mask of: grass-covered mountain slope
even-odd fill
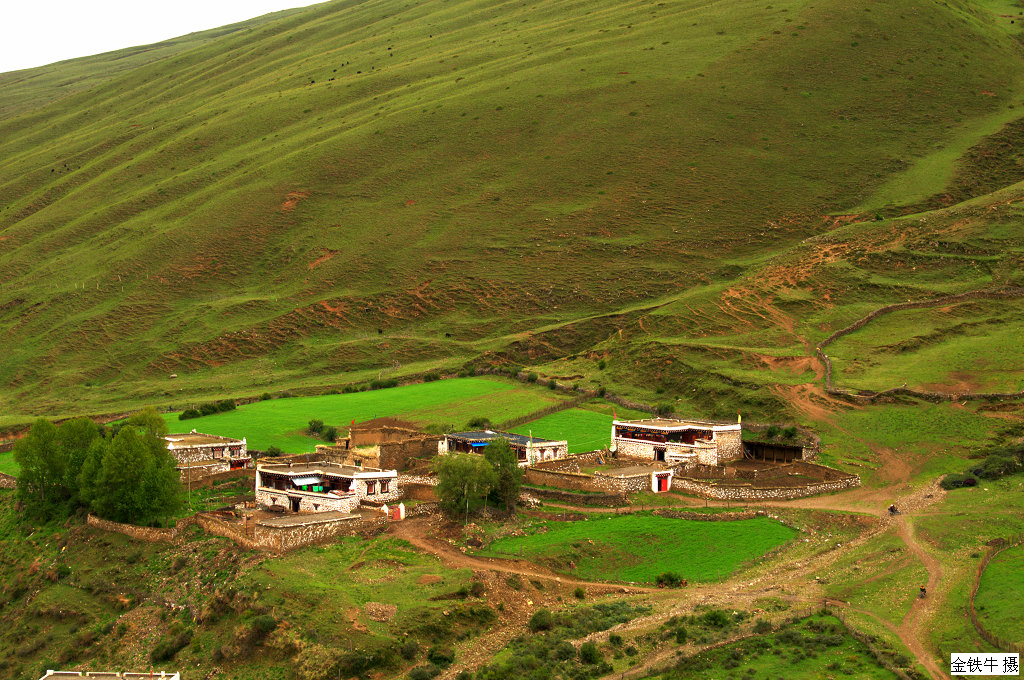
[[[1024,71],[1013,2],[878,1],[564,2],[433,1],[327,2],[180,46],[129,68],[90,60],[91,85],[63,97],[35,91],[0,109],[0,337],[7,351],[0,365],[0,410],[8,414],[92,410],[196,395],[235,394],[421,370],[508,361],[652,396],[655,390],[705,411],[731,411],[734,406],[769,414],[788,408],[784,391],[814,381],[813,343],[880,304],[1013,279],[1020,261],[1019,212],[1011,203],[985,203],[967,231],[946,206],[1024,179],[1011,144],[997,142],[1019,127]],[[866,385],[892,371],[862,356],[838,368]],[[902,212],[937,208],[930,232]],[[949,250],[964,239],[972,251]],[[949,376],[921,375],[930,384]]]

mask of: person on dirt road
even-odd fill
[[[923,599],[926,595],[926,586],[922,585],[920,586],[919,587],[919,597]]]
[[[895,505],[896,504],[891,504],[888,509],[888,511],[890,515],[894,515],[899,514],[899,512]]]

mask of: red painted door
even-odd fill
[[[668,490],[668,480],[667,476],[659,476],[658,479],[658,492],[664,492]]]

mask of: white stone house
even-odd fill
[[[259,464],[256,469],[255,484],[256,500],[258,504],[266,506],[280,506],[295,512],[325,512],[329,511],[354,512],[363,500],[384,503],[389,503],[401,498],[401,493],[398,486],[398,471],[340,465],[324,462],[314,462],[306,464]]]
[[[543,461],[566,457],[568,453],[568,443],[564,440],[558,441],[525,435],[496,431],[484,430],[446,434],[444,439],[438,443],[438,454],[443,455],[450,453],[482,453],[483,449],[494,440],[503,438],[509,441],[511,448],[516,455],[520,468]]]
[[[670,462],[693,462],[709,465],[717,465],[742,458],[744,454],[740,424],[717,423],[703,421],[656,418],[643,420],[613,421],[610,448],[620,457]]]
[[[183,475],[189,470],[202,469],[204,474],[210,474],[243,468],[252,468],[253,462],[247,451],[247,443],[245,437],[241,440],[222,436],[199,433],[194,429],[188,433],[169,434],[164,436],[168,449],[178,462],[177,468]]]

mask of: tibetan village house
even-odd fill
[[[168,448],[178,463],[177,467],[185,476],[186,472],[212,474],[242,468],[252,468],[252,458],[248,455],[245,437],[241,440],[215,435],[203,434],[193,430],[189,433],[181,434],[169,434],[164,436]]]
[[[709,465],[716,465],[742,458],[744,453],[740,423],[728,424],[699,421],[657,418],[643,420],[613,421],[611,437],[611,449],[619,457],[671,462],[693,462]]]
[[[493,441],[502,438],[507,439],[516,455],[520,466],[532,465],[542,461],[565,457],[569,454],[567,441],[554,441],[525,435],[496,431],[485,430],[447,434],[438,445],[438,452],[442,455],[449,453],[482,453],[483,448]]]
[[[337,511],[350,513],[355,511],[363,500],[387,503],[397,500],[401,496],[397,481],[397,471],[347,466],[324,462],[315,462],[306,464],[259,464],[256,469],[255,490],[257,503],[266,507],[278,506],[297,512],[320,512]]]

